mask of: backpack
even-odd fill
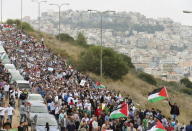
[[[20,93],[20,98],[21,100],[25,100],[26,98],[26,96],[23,92],[21,95]]]
[[[60,126],[63,127],[64,127],[64,119],[63,117],[60,121]]]

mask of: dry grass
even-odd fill
[[[110,89],[113,90],[120,91],[122,95],[127,96],[131,96],[138,105],[136,105],[140,108],[145,108],[152,109],[150,108],[160,109],[163,113],[165,115],[170,118],[170,108],[167,101],[163,101],[156,103],[148,103],[147,100],[147,94],[154,89],[159,87],[157,87],[153,86],[141,80],[133,73],[129,73],[121,80],[114,81],[110,79],[106,78],[105,77],[102,83]],[[77,60],[80,53],[84,51],[84,49],[80,47],[73,45],[69,43],[64,43],[60,42],[53,37],[53,36],[45,34],[32,33],[32,34],[35,38],[39,39],[43,36],[45,39],[46,46],[52,50],[54,52],[64,57],[64,56],[68,55],[74,59],[75,60]],[[192,103],[189,101],[192,100],[192,97],[185,94],[179,92],[173,89],[171,89],[170,95],[171,101],[176,102],[180,108],[181,115],[179,117],[179,121],[187,124],[192,118]],[[88,73],[88,75],[96,80],[99,80],[99,76],[97,76],[91,73]]]
[[[54,36],[43,33],[40,33],[30,32],[30,36],[31,35],[37,39],[39,39],[39,40],[43,37],[45,41],[45,45],[53,51],[54,53],[63,57],[70,56],[73,60],[77,61],[80,54],[80,53],[84,51],[84,48],[82,48],[78,46],[76,46],[66,42],[65,43],[63,42],[58,41]]]

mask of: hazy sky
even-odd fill
[[[42,4],[42,11],[53,10],[57,11],[58,10],[55,6],[50,6],[49,3],[62,3],[66,2],[71,4],[69,6],[65,6],[61,9],[64,10],[69,9],[78,10],[85,10],[90,9],[105,10],[126,11],[140,12],[141,13],[148,17],[158,18],[159,17],[169,17],[175,21],[183,24],[192,25],[192,14],[184,14],[183,15],[182,10],[192,10],[192,0],[46,0],[49,2],[46,4]],[[22,0],[3,0],[3,19],[5,20],[8,18],[20,18],[20,1]],[[26,16],[37,17],[38,13],[37,3],[31,1],[39,1],[37,0],[23,0],[23,16]]]

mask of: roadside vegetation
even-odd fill
[[[21,28],[21,23],[22,25],[22,30],[25,31],[30,32],[34,32],[34,31],[33,27],[29,24],[25,22],[21,22],[21,21],[17,19],[14,20],[10,19],[9,19],[5,22],[10,25],[16,24],[15,25],[19,28]]]

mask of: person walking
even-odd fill
[[[59,116],[59,120],[60,130],[62,131],[66,131],[67,123],[67,116],[64,112],[64,111],[63,109]]]
[[[7,110],[8,118],[11,123],[12,123],[12,119],[14,112],[14,108],[10,106],[12,105],[9,104],[6,110]]]
[[[7,120],[3,125],[3,129],[4,129],[8,130],[12,128],[12,127],[11,123],[9,119],[7,119]]]
[[[92,125],[92,129],[90,130],[95,131],[99,131],[99,125],[98,127],[97,117],[93,117]]]
[[[9,90],[10,86],[7,82],[4,86],[4,88],[5,98],[8,99],[9,97]]]
[[[5,115],[6,108],[2,106],[1,108],[0,106],[0,128],[2,128],[4,123]]]
[[[25,122],[26,120],[26,111],[27,111],[24,101],[20,107],[20,122]]]
[[[45,127],[46,129],[46,131],[50,131],[49,123],[47,122]]]
[[[180,114],[179,108],[176,103],[172,104],[171,103],[169,100],[169,105],[171,108],[170,114],[171,114],[173,119],[176,120],[177,118]]]

